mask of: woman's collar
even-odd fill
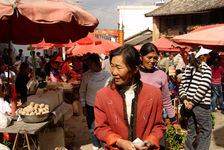
[[[156,68],[155,67],[152,69],[151,70],[147,69],[141,65],[142,66],[139,66],[140,71],[147,73],[152,73],[156,71]]]

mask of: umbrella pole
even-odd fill
[[[30,44],[30,48],[31,52],[32,62],[33,70],[32,70],[34,75],[33,78],[35,79],[36,78],[35,73],[35,68],[36,70],[35,66],[34,57],[32,48],[32,44]]]
[[[10,102],[9,99],[10,101],[10,94],[11,90],[10,81],[10,76],[9,78],[10,72],[10,61],[11,49],[11,45],[9,40],[8,47],[9,47],[8,54],[8,66],[7,70],[8,72],[7,85],[6,87],[9,88],[7,90],[7,94],[6,98],[8,98],[6,100]]]

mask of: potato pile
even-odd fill
[[[38,115],[45,114],[49,113],[49,105],[43,104],[35,104],[34,102],[30,102],[30,104],[24,108],[20,108],[17,112],[18,114],[23,115]]]

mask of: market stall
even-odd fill
[[[17,110],[16,115],[9,126],[0,129],[1,133],[5,132],[9,133],[20,134],[25,134],[28,139],[32,137],[28,135],[35,135],[36,140],[31,140],[34,142],[26,145],[33,144],[36,148],[45,149],[51,149],[57,147],[65,146],[64,137],[64,133],[63,128],[64,120],[68,120],[73,114],[73,109],[71,103],[70,105],[64,102],[63,101],[63,87],[59,84],[54,84],[50,83],[45,89],[38,92],[37,94],[29,96],[27,100],[27,103],[22,106]],[[16,146],[17,137],[14,143],[14,148]],[[55,137],[59,137],[57,136],[61,137],[56,140]],[[18,119],[19,116],[23,120]]]
[[[5,43],[9,43],[9,49],[11,49],[11,43],[18,44],[32,44],[41,42],[43,39],[47,42],[54,43],[67,43],[70,41],[74,42],[85,36],[90,32],[94,30],[98,24],[98,20],[93,16],[76,5],[63,2],[42,0],[40,1],[32,1],[16,0],[12,2],[6,0],[0,3],[0,23],[1,27],[0,36],[0,42]],[[39,122],[28,123],[24,123],[24,120],[19,122],[14,120],[6,127],[2,128],[1,132],[14,133],[22,134],[18,131],[25,129],[27,134],[38,134],[39,138],[42,134],[39,134],[40,129],[50,129],[46,128],[52,120],[51,114],[53,113],[55,117],[53,117],[54,127],[56,127],[56,124],[62,117],[66,112],[62,111],[66,104],[61,103],[63,98],[53,92],[48,91],[44,91],[43,93],[29,97],[28,96],[28,101],[32,101],[36,100],[37,104],[40,104],[40,101],[49,106],[50,110],[49,115],[45,122],[37,123]],[[48,101],[45,97],[48,95],[54,96],[54,102],[47,103]],[[10,96],[11,90],[12,89],[8,88],[8,97],[9,103],[13,100]],[[59,128],[58,132],[52,132],[55,133],[61,133],[64,131]],[[43,144],[39,141],[39,146],[49,145],[51,144]],[[48,140],[43,140],[43,142],[50,141]],[[50,149],[48,148],[41,148],[39,149]],[[56,136],[51,134],[52,137]],[[8,78],[8,84],[10,82]],[[42,137],[37,139],[43,139]],[[28,128],[32,126],[33,128]],[[33,115],[28,116],[37,116]],[[45,102],[43,99],[45,98]],[[9,55],[10,57],[10,50]]]

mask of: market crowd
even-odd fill
[[[0,60],[0,64],[1,94],[9,101],[21,101],[21,103],[25,103],[29,94],[29,88],[27,84],[35,79],[40,83],[47,80],[51,82],[70,82],[80,84],[79,93],[79,100],[83,108],[83,113],[86,117],[88,127],[92,140],[94,150],[96,150],[102,147],[106,149],[142,150],[151,149],[166,149],[166,139],[165,132],[167,124],[173,126],[176,131],[182,127],[178,112],[179,107],[175,104],[182,104],[181,111],[182,118],[186,118],[187,134],[187,139],[184,146],[185,149],[190,149],[208,150],[210,145],[212,127],[211,114],[219,109],[224,113],[222,85],[222,77],[224,73],[221,56],[216,52],[200,47],[187,52],[183,49],[176,53],[159,51],[155,45],[151,43],[145,43],[138,52],[132,45],[124,45],[110,52],[107,56],[94,53],[88,53],[82,56],[75,56],[67,55],[65,60],[63,60],[60,53],[56,52],[50,56],[46,54],[42,57],[39,52],[32,51],[29,57],[25,57],[21,48],[15,62],[11,62],[9,50],[5,49]],[[6,84],[10,81],[11,89],[10,94],[8,97]],[[198,133],[200,133],[200,138],[197,145],[193,144]],[[196,130],[198,126],[201,130]],[[216,103],[218,97],[218,105]]]

